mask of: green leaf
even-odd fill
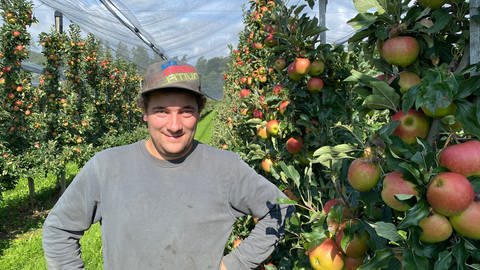
[[[391,250],[387,249],[382,249],[380,250],[376,250],[374,256],[366,263],[357,268],[359,270],[372,270],[387,269],[394,270],[396,269],[389,268],[391,259],[396,260]],[[400,264],[401,263],[396,264],[399,266]]]
[[[456,242],[456,243],[453,248],[452,252],[456,262],[457,270],[463,269],[467,269],[465,267],[465,262],[467,257],[467,253],[463,239],[459,240],[461,241]]]
[[[395,110],[396,108],[391,106],[390,100],[389,100],[383,96],[377,95],[368,95],[364,100],[362,104],[362,106],[366,107],[367,108],[377,110],[381,110],[386,109]]]
[[[366,29],[376,22],[378,16],[375,15],[370,13],[360,13],[355,16],[355,17],[348,21],[347,22],[348,26],[349,25],[356,30],[365,29]]]
[[[419,221],[423,218],[429,215],[429,208],[428,204],[425,200],[421,200],[415,204],[412,208],[408,210],[405,219],[398,225],[399,229],[405,229],[411,226],[417,226]]]
[[[282,170],[289,179],[293,180],[294,183],[296,187],[299,187],[300,185],[300,175],[296,169],[291,165],[287,165],[283,162],[279,162],[279,164]]]
[[[373,88],[373,95],[376,95],[384,97],[387,100],[388,104],[388,108],[393,108],[394,111],[399,106],[400,100],[400,96],[396,91],[395,89],[391,87],[384,81],[380,81],[376,80],[377,81],[370,81],[369,85]]]
[[[315,5],[315,1],[313,0],[307,0],[307,2],[310,8],[313,9],[314,5]]]
[[[279,198],[276,200],[278,204],[292,205],[296,205],[297,204],[295,200],[292,200],[288,198]]]
[[[404,252],[404,266],[403,264],[404,269],[430,269],[429,265],[429,261],[428,257],[420,256],[414,253],[414,250],[409,249],[405,249]]]
[[[436,9],[432,14],[433,19],[435,22],[433,26],[429,28],[426,32],[430,34],[437,33],[444,29],[449,23],[451,19],[451,17],[448,13],[448,11],[444,9]]]
[[[372,9],[376,9],[379,14],[383,14],[385,11],[384,7],[376,0],[353,0],[355,7],[359,13],[365,13]]]
[[[321,147],[314,152],[313,155],[315,158],[312,162],[313,163],[319,163],[326,167],[329,167],[331,162],[335,162],[342,159],[349,157],[348,153],[354,151],[355,149],[351,146],[347,144],[339,144],[341,145],[331,146],[325,146]]]
[[[380,221],[373,224],[372,225],[378,235],[393,242],[399,242],[403,241],[403,239],[397,231],[397,229],[393,223],[388,223]]]
[[[458,91],[454,97],[456,99],[462,99],[467,97],[475,93],[476,91],[477,95],[480,95],[480,88],[478,87],[480,84],[480,76],[475,76],[468,79],[460,81],[459,91]]]
[[[480,121],[479,123],[480,115],[480,100],[479,98],[473,103],[466,101],[459,101],[456,103],[457,107],[456,117],[458,121],[462,124],[463,129],[468,133],[480,138]]]
[[[435,263],[434,268],[436,270],[449,270],[453,260],[452,253],[448,251],[441,251],[443,252],[439,253],[438,258]]]

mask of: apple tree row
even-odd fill
[[[49,33],[40,33],[39,40],[45,61],[43,70],[37,86],[31,84],[31,75],[21,68],[21,62],[28,58],[28,45],[31,38],[26,28],[36,20],[31,17],[32,6],[29,1],[3,1],[2,11],[10,20],[5,19],[2,32],[2,73],[0,78],[3,83],[1,92],[4,112],[2,110],[2,122],[0,142],[2,146],[2,160],[0,164],[2,172],[1,184],[10,189],[20,177],[32,179],[36,176],[51,173],[58,175],[61,185],[64,174],[65,163],[70,161],[82,163],[97,149],[104,147],[104,138],[135,130],[140,114],[135,104],[141,78],[134,65],[120,58],[115,59],[108,49],[104,49],[94,36],[82,37],[78,26],[71,24],[67,33],[59,33],[53,30]],[[31,18],[28,22],[21,18]]]
[[[350,46],[346,48],[318,43],[318,21],[305,15],[306,5],[286,7],[279,1],[250,1],[250,9],[245,12],[245,30],[240,34],[238,48],[232,48],[231,61],[225,83],[226,101],[216,130],[219,146],[239,152],[246,161],[283,190],[297,208],[297,213],[289,222],[286,236],[279,249],[263,267],[270,269],[461,269],[478,267],[478,225],[480,220],[476,193],[479,189],[478,175],[480,166],[478,145],[479,133],[479,80],[475,66],[465,64],[465,50],[468,46],[468,2],[457,1],[355,1],[359,14],[348,22],[359,31],[349,40]],[[238,223],[231,240],[241,244],[241,238],[246,237],[255,219],[247,218]],[[311,8],[314,1],[307,1]]]

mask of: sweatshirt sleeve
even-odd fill
[[[231,186],[229,193],[230,203],[233,215],[238,216],[249,214],[259,219],[254,228],[246,239],[235,249],[223,258],[224,263],[228,270],[247,269],[255,269],[260,264],[265,261],[274,250],[278,242],[284,235],[285,220],[293,213],[295,207],[288,205],[278,204],[277,199],[286,197],[275,185],[259,174],[242,161],[239,176]]]
[[[90,160],[81,170],[74,179],[54,206],[44,222],[42,236],[42,243],[47,264],[48,269],[84,269],[84,264],[81,258],[81,251],[79,241],[84,232],[94,223],[100,220],[101,215],[99,209],[100,198],[98,182],[95,175],[94,166],[94,160]]]

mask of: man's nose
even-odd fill
[[[182,130],[183,127],[181,119],[181,115],[175,113],[171,115],[168,127],[169,131],[173,133],[176,133]]]

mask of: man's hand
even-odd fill
[[[227,270],[226,266],[224,265],[223,260],[221,261],[220,270]]]

